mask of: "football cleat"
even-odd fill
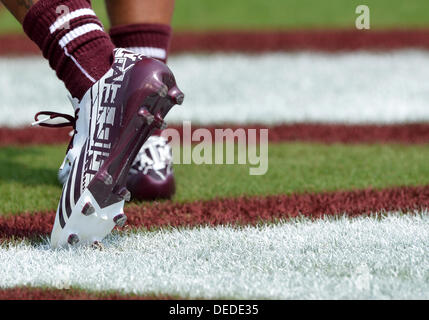
[[[183,100],[183,93],[177,88],[174,76],[166,65],[157,60],[122,49],[115,49],[113,65],[109,71],[89,89],[80,102],[74,100],[75,118],[67,123],[73,125],[74,134],[60,172],[59,177],[65,180],[51,235],[51,246],[54,248],[77,244],[88,245],[102,241],[104,237],[110,233],[115,226],[123,227],[127,220],[123,210],[124,203],[130,196],[126,186],[128,173],[136,156],[144,143],[158,126],[156,122],[162,121],[175,103]],[[48,125],[42,120],[38,120],[38,116],[42,114],[48,115],[51,120],[59,114],[41,112],[36,117],[36,124]]]
[[[170,199],[175,194],[175,181],[172,166],[172,150],[166,139],[161,136],[153,135],[148,139],[140,150],[130,169],[127,181],[127,187],[130,191],[133,199],[140,200]]]

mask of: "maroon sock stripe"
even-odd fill
[[[92,85],[96,81],[102,77],[111,66],[114,47],[109,37],[103,29],[102,24],[93,12],[89,0],[40,0],[31,8],[25,17],[23,27],[28,36],[39,46],[45,58],[49,60],[50,65],[56,72],[58,77],[63,81],[73,97],[82,98],[84,94]]]
[[[369,189],[350,191],[345,191],[284,195],[244,197],[203,201],[197,201],[189,203],[156,202],[149,205],[126,207],[125,212],[128,217],[128,226],[137,228],[142,227],[148,228],[171,226],[196,226],[203,225],[254,224],[301,216],[313,218],[319,218],[325,215],[331,216],[345,214],[351,217],[385,211],[402,211],[406,212],[429,208],[429,186],[421,186],[417,187],[396,187],[379,190]],[[51,231],[55,216],[55,211],[30,213],[14,216],[0,217],[0,239],[35,237],[42,235],[48,235]]]

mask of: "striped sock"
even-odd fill
[[[110,29],[110,35],[113,42],[117,47],[126,48],[136,53],[140,54],[160,60],[166,64],[171,35],[171,27],[167,25],[157,24],[133,24],[131,25],[115,26]]]
[[[99,20],[91,7],[90,0],[39,0],[29,11],[25,17],[23,27],[25,32],[42,50],[44,57],[48,59],[51,67],[55,70],[58,77],[62,80],[72,96],[80,100],[88,89],[106,73],[111,66],[113,59],[113,52],[114,46]]]

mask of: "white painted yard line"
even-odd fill
[[[186,96],[184,105],[172,110],[167,119],[170,123],[186,120],[202,123],[220,123],[224,122],[241,123],[325,122],[382,123],[429,121],[429,53],[421,51],[398,51],[385,53],[369,53],[363,52],[334,54],[318,53],[284,53],[256,55],[184,55],[172,57],[168,62]],[[42,109],[55,109],[60,112],[73,112],[66,98],[66,91],[46,62],[40,58],[0,58],[0,126],[14,126],[31,123],[34,113]]]
[[[93,290],[118,290],[129,293],[176,295],[184,297],[227,298],[332,299],[429,299],[429,214],[425,212],[421,214],[400,216],[393,214],[381,219],[369,218],[305,221],[295,221],[260,227],[248,227],[241,229],[226,227],[189,229],[168,231],[146,232],[110,238],[104,251],[81,249],[51,251],[46,245],[36,246],[21,244],[0,247],[0,287],[28,286],[40,286],[65,287],[71,285]]]

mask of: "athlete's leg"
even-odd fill
[[[1,0],[1,1],[5,6],[15,17],[22,25],[25,16],[33,4],[34,4],[40,0]]]
[[[92,10],[89,0],[1,0],[22,25],[25,32],[40,48],[45,58],[49,60],[50,65],[56,72],[58,77],[62,80],[72,96],[80,100],[86,91],[99,79],[105,74],[112,64],[114,46],[109,36],[104,30],[100,21]]]
[[[166,62],[168,55],[171,33],[171,21],[174,9],[174,0],[106,0],[106,4],[109,17],[111,24],[110,35],[114,44],[118,47],[130,48],[134,51],[159,60]]]
[[[138,0],[140,1],[132,0],[106,0],[106,4],[110,21],[112,26],[116,26],[130,24],[150,23],[170,25],[174,9],[174,0]]]

